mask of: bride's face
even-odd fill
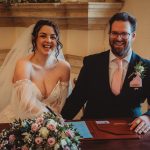
[[[41,53],[43,54],[47,54],[46,55],[51,53],[56,46],[57,41],[56,43],[57,38],[53,28],[47,25],[43,25],[45,26],[41,27],[41,29],[39,30],[36,42],[36,50]]]

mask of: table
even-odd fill
[[[107,139],[95,140],[97,139],[93,140],[82,140],[81,143],[81,150],[150,150],[150,133],[146,133],[148,134],[144,135],[140,138],[123,139],[113,139],[109,140]],[[8,127],[10,125],[6,124],[0,124],[0,132],[3,129]],[[121,121],[117,119],[115,120],[113,121]],[[124,120],[123,118],[122,120]],[[126,122],[126,119],[125,120]]]
[[[145,136],[144,138],[137,140],[139,139],[125,140],[126,139],[118,140],[109,140],[93,141],[88,141],[82,142],[81,146],[81,150],[149,150],[150,148],[150,136]]]
[[[132,138],[132,137],[128,139],[129,138],[123,138],[123,135],[120,140],[119,138],[113,139],[106,139],[105,138],[104,134],[103,137],[101,137],[105,139],[103,139],[99,140],[83,140],[81,143],[81,150],[150,150],[150,133],[148,133],[144,135],[139,135],[140,138]],[[118,118],[116,119],[108,119],[111,123],[115,123],[119,122],[122,123],[126,123],[131,122],[132,119],[128,118],[118,119]],[[89,128],[91,128],[89,123],[86,122]],[[139,136],[136,133],[137,137]],[[98,132],[97,129],[96,132]],[[95,129],[94,127],[93,129]]]

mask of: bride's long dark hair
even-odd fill
[[[56,56],[56,59],[59,54],[60,48],[61,50],[63,46],[59,39],[60,39],[59,36],[60,33],[59,30],[58,26],[52,21],[47,19],[41,19],[43,20],[39,20],[36,24],[33,30],[32,35],[32,43],[33,47],[32,51],[35,52],[36,48],[36,42],[38,35],[39,30],[45,25],[52,27],[56,35],[56,41],[57,39],[56,43],[57,41],[56,49],[55,58]]]

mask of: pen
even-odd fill
[[[130,123],[122,122],[117,122],[112,124],[117,125],[127,125],[125,124],[130,125],[132,125]]]

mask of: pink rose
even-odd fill
[[[36,137],[35,139],[35,143],[39,145],[40,144],[42,143],[43,139],[40,137]]]
[[[49,139],[48,137],[47,143],[51,146],[53,146],[56,142],[55,138],[54,137],[50,137]]]
[[[53,131],[56,130],[56,126],[52,124],[47,124],[47,126],[46,126],[49,130]]]
[[[35,132],[39,129],[38,124],[37,123],[33,123],[31,126],[31,130]]]
[[[52,119],[49,119],[47,125],[46,126],[48,129],[53,131],[56,130],[57,124],[57,122]]]
[[[22,146],[21,150],[29,150],[29,148],[25,145],[23,146]]]
[[[36,123],[41,125],[44,121],[44,118],[43,117],[39,117],[36,119]]]
[[[0,144],[0,149],[2,149],[4,145],[2,144]]]
[[[73,138],[74,138],[75,135],[73,131],[69,129],[65,131],[65,134],[70,137]]]
[[[16,138],[14,134],[13,134],[9,136],[9,142],[13,143],[14,142]]]

